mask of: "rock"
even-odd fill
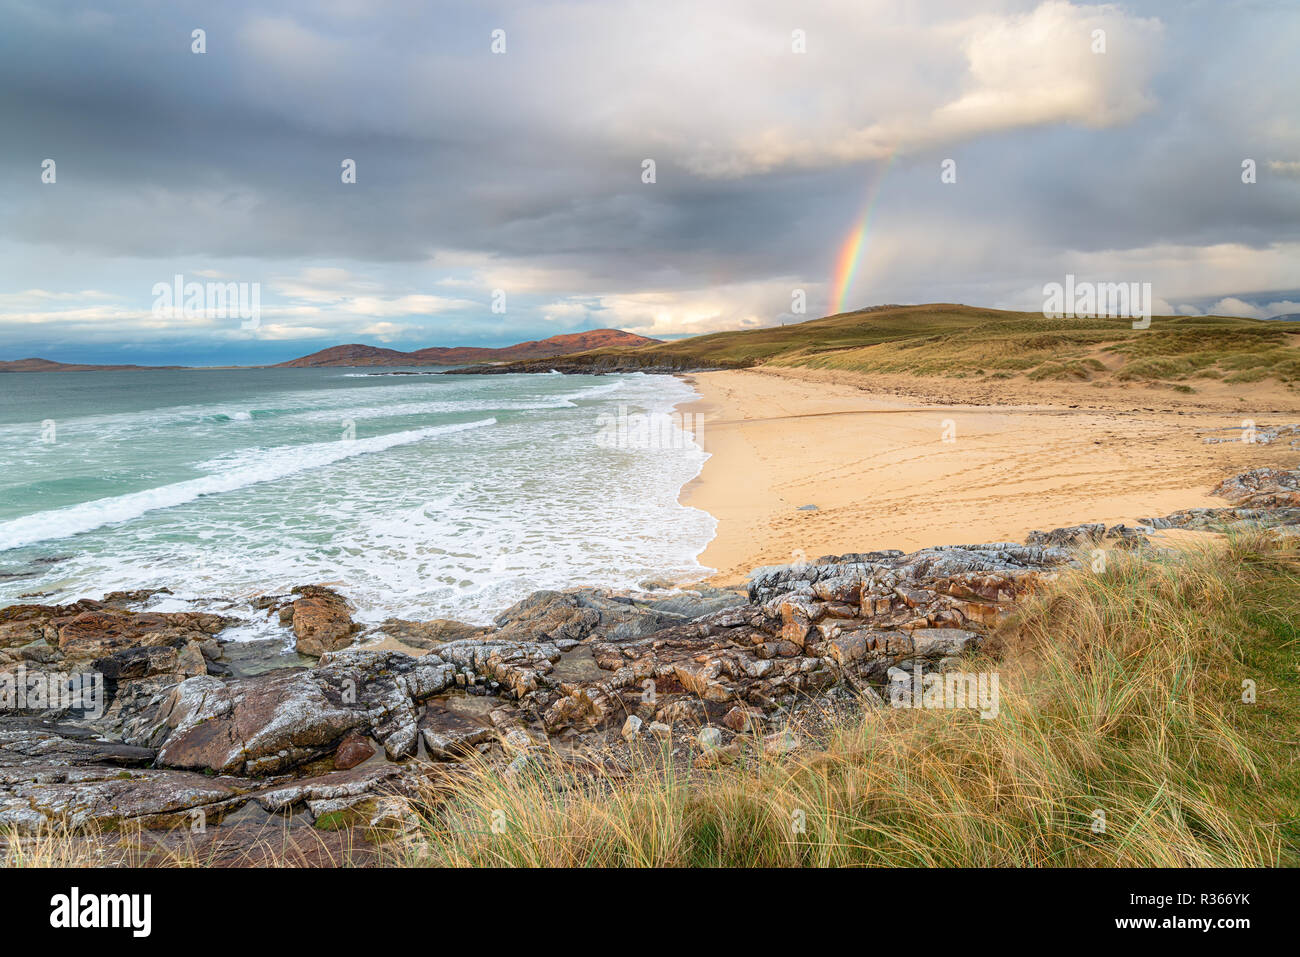
[[[624,724],[621,731],[621,736],[630,743],[634,742],[639,736],[642,725],[642,719],[635,715],[629,715]]]
[[[369,738],[354,730],[347,733],[334,753],[334,767],[339,770],[348,770],[366,761],[376,753],[376,749]]]
[[[350,730],[367,724],[364,711],[341,704],[341,695],[333,700],[308,672],[286,672],[235,681],[227,685],[213,678],[202,676],[187,679],[174,690],[164,713],[170,730],[158,755],[159,766],[187,769],[206,769],[221,773],[275,773],[322,755]]]
[[[161,714],[168,729],[157,758],[160,766],[254,775],[277,773],[328,753],[350,730],[364,731],[379,740],[391,760],[413,755],[417,744],[416,702],[445,689],[453,682],[454,667],[431,656],[416,659],[399,653],[350,650],[322,658],[322,666],[308,671],[278,671],[225,683],[205,675],[186,679],[173,690]]]
[[[0,725],[0,768],[17,769],[50,766],[66,767],[99,764],[120,767],[143,767],[153,763],[156,753],[153,749],[97,739],[93,732],[82,727],[11,715],[5,717]],[[20,771],[18,777],[37,772]]]
[[[566,592],[544,591],[536,592],[509,608],[495,619],[497,630],[492,637],[501,640],[530,641],[581,640],[596,633],[609,638],[639,637],[681,620],[680,616],[659,612],[650,603],[638,602],[605,589],[575,589]]]
[[[982,640],[980,636],[973,632],[957,628],[918,628],[910,632],[914,656],[934,659],[964,654],[976,648]]]
[[[54,766],[42,770],[30,769],[17,781],[0,774],[4,796],[0,801],[0,828],[11,824],[30,833],[45,824],[59,821],[73,828],[119,826],[124,821],[134,821],[149,829],[218,823],[224,815],[248,802],[237,780],[174,770],[103,768],[70,768]]]
[[[1158,530],[1172,528],[1199,529],[1218,529],[1238,525],[1247,525],[1263,527],[1292,526],[1300,525],[1300,508],[1195,508],[1182,510],[1163,517],[1150,517],[1139,520],[1144,524]]]
[[[253,677],[271,671],[290,668],[308,668],[317,665],[317,658],[299,654],[295,649],[287,651],[282,638],[227,642],[220,646],[220,664],[230,671],[230,677],[239,678]],[[211,673],[216,673],[215,669],[210,669]]]
[[[159,595],[173,595],[172,590],[165,588],[152,589],[146,588],[126,591],[116,591],[105,594],[101,600],[104,605],[117,608],[125,609],[130,605],[142,604]]]
[[[785,754],[797,750],[802,744],[800,737],[792,731],[782,730],[768,736],[764,739],[764,750],[769,753],[778,754]]]
[[[521,752],[514,757],[509,763],[503,773],[508,778],[515,777],[524,773],[535,767],[535,763],[527,752]]]
[[[54,606],[19,604],[0,609],[0,648],[7,648],[19,646],[46,639],[48,634],[53,636],[53,628],[47,633],[46,626],[53,617]]]
[[[1090,523],[1053,529],[1049,532],[1031,531],[1026,539],[1026,544],[1033,546],[1071,547],[1099,542],[1103,539],[1106,529],[1105,525],[1100,523]]]
[[[422,622],[391,618],[367,632],[367,636],[374,635],[388,636],[414,648],[431,649],[447,642],[479,637],[487,634],[488,628],[449,619],[436,619]]]
[[[292,602],[292,625],[297,640],[296,646],[299,653],[311,656],[319,656],[348,647],[357,628],[352,620],[350,607],[346,599],[329,589],[318,586],[300,586],[292,591],[302,596]]]
[[[742,733],[760,728],[763,720],[763,715],[761,711],[755,708],[749,708],[737,706],[729,710],[722,720],[724,725],[737,733]]]
[[[679,698],[662,707],[656,712],[655,717],[658,722],[670,726],[680,723],[690,726],[698,725],[707,719],[708,715],[707,709],[703,702],[687,698]]]
[[[906,554],[893,550],[819,559],[815,564],[760,568],[751,573],[749,591],[751,601],[765,603],[781,595],[802,590],[811,595],[815,583],[828,579],[853,580],[870,583],[888,583],[890,593],[898,584],[911,585],[918,583],[941,585],[947,580],[986,579],[985,588],[1010,592],[1015,587],[1071,562],[1073,557],[1065,548],[996,543],[984,545],[962,545],[933,547]],[[872,598],[883,597],[884,592],[878,589]]]
[[[314,819],[314,826],[321,830],[337,830],[360,827],[368,840],[383,840],[417,828],[420,820],[407,802],[397,797],[364,794],[355,796],[309,801],[308,808]]]
[[[232,621],[221,616],[199,613],[173,613],[129,612],[104,609],[86,611],[69,618],[52,618],[51,625],[57,629],[57,643],[61,653],[70,658],[99,658],[127,648],[169,645],[181,640],[201,639],[206,635],[215,634]]]
[[[1271,468],[1256,468],[1222,481],[1212,489],[1210,494],[1227,499],[1232,505],[1240,507],[1300,507],[1300,471]]]
[[[283,813],[310,806],[312,802],[343,800],[369,794],[397,794],[414,793],[424,779],[412,765],[383,765],[369,764],[344,771],[337,771],[289,780],[254,791],[251,796],[258,806],[268,813]],[[257,782],[246,782],[255,786]]]
[[[493,635],[487,638],[447,642],[425,658],[447,662],[456,671],[467,676],[497,682],[512,698],[522,698],[545,686],[556,661],[563,655],[556,643],[542,642],[501,641]]]
[[[177,660],[177,673],[188,676],[208,674],[207,658],[199,642],[190,640],[180,649]]]
[[[179,653],[176,648],[165,646],[122,649],[105,657],[97,659],[91,664],[94,670],[103,674],[106,681],[113,683],[160,674],[174,674],[178,669]]]
[[[651,609],[659,615],[673,617],[683,621],[693,620],[726,610],[746,606],[748,602],[746,595],[739,591],[703,586],[694,586],[638,599],[638,604]]]
[[[499,617],[496,631],[449,621],[385,623],[392,638],[428,649],[422,657],[350,645],[356,631],[344,598],[322,587],[257,601],[272,614],[279,611],[318,658],[282,653],[283,641],[222,643],[213,638],[229,621],[216,615],[149,613],[125,609],[150,596],[130,593],[63,605],[16,605],[0,610],[0,671],[98,672],[104,676],[109,706],[102,716],[41,708],[36,715],[0,714],[0,824],[30,829],[51,820],[103,823],[128,819],[159,827],[187,823],[194,812],[213,822],[250,803],[252,813],[311,813],[320,826],[401,827],[400,802],[388,807],[386,795],[414,793],[433,775],[454,775],[467,755],[504,763],[512,776],[539,764],[547,733],[563,740],[556,754],[579,774],[614,777],[630,772],[601,751],[620,733],[631,743],[645,730],[662,742],[677,732],[698,738],[697,767],[727,765],[771,723],[839,707],[888,707],[880,692],[928,672],[958,670],[1003,615],[1025,596],[1077,562],[1078,549],[1100,541],[1106,549],[1142,545],[1155,529],[1262,525],[1300,534],[1300,505],[1287,504],[1300,486],[1300,473],[1261,468],[1220,484],[1233,507],[1187,510],[1125,526],[1082,525],[1032,533],[1028,544],[1000,543],[826,556],[814,563],[759,569],[751,577],[748,596],[706,587],[620,594],[602,588],[536,593]],[[789,730],[761,738],[764,751],[782,755],[803,745]]]
[[[692,763],[695,768],[707,768],[731,764],[738,760],[742,753],[740,742],[733,742],[725,746],[720,746],[708,749],[696,756]]]
[[[443,760],[455,760],[473,752],[478,746],[494,740],[497,735],[493,727],[471,716],[451,709],[444,703],[429,702],[420,720],[420,731],[426,750],[432,758]]]
[[[541,744],[527,730],[521,727],[515,727],[505,730],[501,735],[501,743],[508,752],[526,752],[536,749]]]

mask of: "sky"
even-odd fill
[[[1173,0],[1094,5],[1056,0],[724,0],[453,2],[330,0],[273,4],[121,1],[101,8],[58,0],[0,1],[0,359],[205,364],[276,362],[348,341],[406,350],[437,345],[496,345],[610,326],[660,338],[787,323],[879,303],[949,302],[1038,311],[1052,281],[1151,282],[1155,312],[1268,317],[1300,310],[1300,6],[1292,0]],[[185,310],[165,296],[177,278],[258,295],[255,318],[217,307]]]

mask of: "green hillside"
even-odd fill
[[[759,364],[929,376],[1045,379],[1191,382],[1199,378],[1248,383],[1270,377],[1289,384],[1300,381],[1300,323],[1211,316],[1153,318],[1150,328],[1134,330],[1130,320],[1117,318],[1047,319],[1039,313],[999,311],[952,304],[880,307],[781,326],[700,336],[633,349],[604,349],[570,355],[545,364],[568,371],[655,368],[747,367]],[[529,362],[509,366],[524,372]]]

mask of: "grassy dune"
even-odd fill
[[[713,334],[629,350],[597,350],[565,357],[572,362],[597,364],[615,359],[633,365],[744,367],[760,364],[910,375],[1079,380],[1153,381],[1190,384],[1209,378],[1241,383],[1271,378],[1292,387],[1300,381],[1300,327],[1296,323],[1221,317],[1156,317],[1148,330],[1133,330],[1131,320],[1115,318],[1047,319],[1039,313],[1011,312],[948,304],[880,308],[837,315],[786,326]]]
[[[486,767],[421,809],[427,826],[402,846],[404,863],[466,866],[838,866],[1215,866],[1300,864],[1300,672],[1300,568],[1295,550],[1248,536],[1175,558],[1121,557],[1105,571],[1070,575],[1031,602],[997,637],[994,658],[969,663],[969,670],[997,670],[1001,676],[1001,714],[988,721],[971,712],[876,709],[831,719],[804,751],[778,757],[752,748],[738,765],[688,772],[654,755],[622,782],[580,776],[556,763],[509,779]],[[1242,702],[1245,679],[1256,682],[1257,702]],[[1104,812],[1104,832],[1093,828]]]

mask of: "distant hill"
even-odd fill
[[[391,366],[411,364],[409,355],[400,351],[361,344],[349,344],[331,347],[306,356],[280,363],[272,367],[385,366]]]
[[[306,356],[271,366],[275,368],[340,367],[355,366],[448,366],[465,364],[536,360],[569,353],[608,348],[631,349],[657,344],[662,341],[612,329],[599,329],[583,332],[561,335],[499,348],[475,347],[433,347],[407,352],[361,344],[350,344],[331,347]],[[64,363],[35,357],[0,362],[0,372],[95,371],[109,371],[187,368],[182,366],[107,365]]]
[[[433,347],[407,352],[360,344],[335,346],[273,366],[291,368],[347,366],[401,366],[452,365],[537,360],[564,354],[607,348],[631,349],[657,344],[658,340],[613,329],[600,329],[561,335],[499,348],[477,347]]]
[[[107,365],[64,363],[38,358],[26,358],[12,361],[0,361],[0,372],[92,371],[113,371],[157,369],[161,368],[174,369],[182,367],[172,366]]]
[[[920,305],[874,307],[793,324],[703,335],[634,349],[601,348],[548,359],[479,366],[459,371],[482,373],[547,372],[667,372],[760,366],[792,366],[867,374],[894,374],[999,380],[1021,377],[1031,380],[1118,381],[1165,381],[1192,392],[1198,379],[1246,383],[1272,378],[1288,384],[1300,382],[1300,326],[1290,322],[1214,316],[1154,317],[1149,328],[1135,331],[1129,318],[1045,318],[1041,312],[1015,312],[944,303]]]

